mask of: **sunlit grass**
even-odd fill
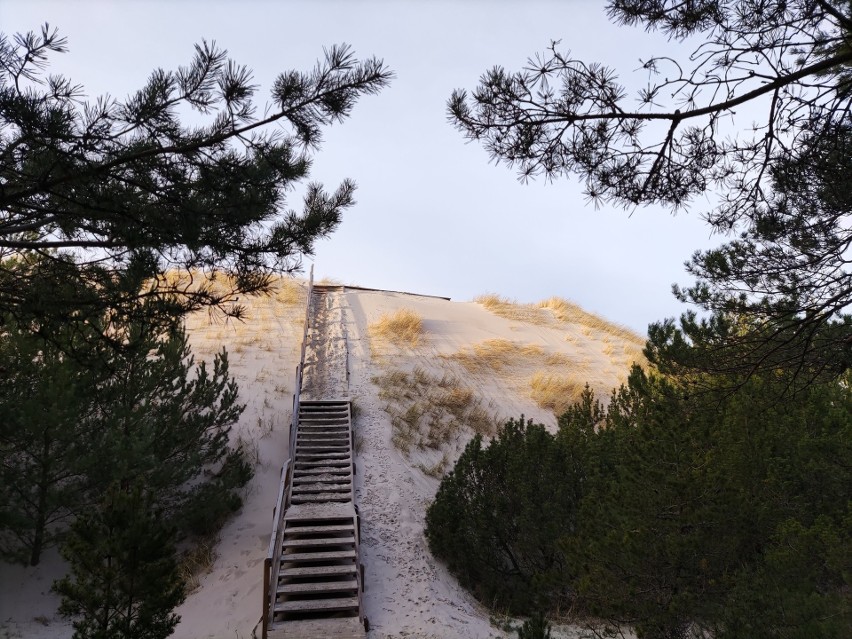
[[[417,346],[424,332],[422,318],[416,313],[410,309],[402,308],[390,314],[384,314],[377,321],[370,324],[368,328],[371,337],[375,339],[382,339],[390,342],[398,346]]]
[[[586,381],[577,376],[567,374],[563,375],[557,375],[540,371],[535,373],[530,381],[530,394],[533,400],[541,407],[552,411],[558,416],[565,412],[568,408],[579,400],[586,383]]]

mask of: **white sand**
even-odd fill
[[[327,293],[318,315],[323,329],[310,338],[304,394],[316,398],[352,397],[356,405],[356,498],[362,517],[362,559],[366,567],[364,605],[371,626],[370,637],[500,637],[507,636],[490,622],[488,614],[429,553],[423,531],[425,511],[439,483],[416,468],[417,451],[408,458],[391,445],[391,423],[372,377],[392,367],[410,371],[416,366],[439,376],[449,370],[464,380],[489,410],[503,418],[525,414],[554,428],[555,416],[534,403],[528,393],[529,370],[517,367],[500,373],[466,371],[446,357],[485,340],[500,338],[523,344],[537,344],[550,354],[556,353],[583,363],[584,371],[601,392],[617,384],[625,373],[624,364],[607,355],[601,337],[561,323],[534,324],[498,317],[480,305],[394,293],[348,290]],[[190,327],[195,354],[207,358],[224,343],[228,349],[232,375],[237,379],[246,410],[234,431],[257,456],[256,474],[245,492],[243,509],[221,530],[215,563],[177,612],[182,618],[174,636],[180,639],[209,638],[249,638],[261,617],[262,567],[267,548],[280,468],[286,454],[294,378],[305,307],[265,298],[245,300],[251,313],[245,325],[210,325],[205,317],[194,318]],[[52,550],[38,568],[0,565],[0,637],[54,638],[71,636],[70,624],[56,615],[57,598],[49,592],[50,583],[64,572],[63,563]],[[400,308],[410,308],[423,318],[425,335],[414,349],[369,342],[368,324]],[[446,452],[454,459],[472,433],[460,433]]]

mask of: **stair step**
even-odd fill
[[[318,561],[343,560],[355,560],[355,549],[350,550],[307,553],[294,553],[281,555],[281,563],[298,563]]]
[[[322,473],[311,473],[308,469],[294,472],[293,475],[293,484],[309,484],[316,481],[350,481],[351,474],[348,468],[335,469],[333,468],[325,468],[320,467],[320,470],[327,471]],[[332,479],[321,479],[325,477],[329,477]]]
[[[321,429],[334,428],[349,429],[351,425],[348,419],[343,419],[339,420],[300,420],[298,427],[299,430],[312,429]]]
[[[353,563],[344,565],[318,566],[283,568],[279,571],[279,579],[310,578],[319,578],[337,576],[346,576],[355,575],[357,570],[357,566]]]
[[[291,501],[295,504],[322,502],[343,502],[351,500],[351,492],[346,492],[330,493],[326,492],[322,493],[294,494],[293,493]]]
[[[326,538],[318,539],[285,539],[282,543],[282,548],[299,548],[344,545],[353,545],[355,542],[354,536],[349,537]]]
[[[323,467],[334,468],[341,468],[350,466],[351,462],[345,459],[338,460],[332,460],[324,461],[320,460],[314,461],[308,460],[302,461],[296,460],[294,464],[296,468],[308,468],[315,469]]]
[[[357,610],[359,605],[359,601],[357,597],[349,597],[351,598],[319,599],[296,600],[276,603],[274,609],[274,613],[325,611]]]
[[[307,453],[310,454],[322,453],[337,454],[348,454],[350,448],[348,444],[344,445],[319,445],[297,444],[296,449],[296,455]]]
[[[327,437],[334,438],[349,435],[349,430],[348,426],[343,426],[339,428],[334,429],[327,427],[319,427],[315,428],[311,427],[303,428],[299,428],[297,434],[298,437],[308,436],[313,437]]]
[[[293,486],[293,495],[309,495],[315,493],[337,493],[348,492],[352,490],[352,484],[347,483],[345,484],[300,484],[297,486]]]
[[[300,433],[297,437],[297,441],[314,442],[318,442],[322,443],[327,442],[344,442],[348,441],[350,436],[348,431],[342,431],[338,434],[332,434],[326,433],[316,434],[310,433],[306,434]]]
[[[278,585],[277,592],[278,595],[306,594],[318,594],[326,592],[343,592],[352,590],[357,591],[358,585],[355,579],[350,580],[323,582],[297,583]]]
[[[293,484],[298,485],[318,483],[338,483],[347,479],[348,475],[348,471],[344,471],[336,474],[332,473],[294,475],[293,480]]]
[[[296,456],[297,463],[300,461],[320,461],[324,460],[331,461],[349,461],[351,457],[347,451],[342,452],[338,451],[297,451]]]
[[[347,437],[346,439],[334,441],[328,443],[320,441],[321,442],[310,441],[304,442],[298,441],[296,447],[297,450],[332,450],[336,451],[349,449],[349,442]]]
[[[321,410],[313,410],[309,408],[306,410],[305,406],[300,406],[299,417],[349,417],[349,412],[345,406],[330,406]]]
[[[346,532],[350,532],[354,533],[354,525],[318,525],[316,526],[291,526],[287,527],[284,533],[285,535],[292,534],[312,534],[325,533]]]

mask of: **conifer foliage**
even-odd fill
[[[123,489],[115,485],[109,489],[97,507],[75,521],[63,550],[64,557],[69,561],[71,574],[55,583],[54,590],[62,596],[61,614],[74,618],[74,639],[163,639],[171,634],[180,618],[171,611],[186,598],[175,560],[173,534],[153,507],[153,500],[137,486]]]
[[[145,296],[171,295],[182,311],[214,304],[224,312],[239,315],[241,307],[226,305],[237,293],[256,291],[268,286],[270,273],[296,270],[303,255],[312,253],[314,242],[334,231],[343,211],[353,204],[354,183],[347,179],[331,193],[315,182],[305,185],[302,211],[289,208],[285,195],[308,178],[312,154],[319,148],[323,129],[348,117],[360,96],[376,93],[388,84],[392,74],[379,59],[357,60],[348,45],[326,49],[324,58],[311,72],[283,71],[274,82],[267,108],[258,109],[251,70],[230,60],[216,43],[201,42],[189,64],[174,71],[154,70],[145,86],[123,101],[107,96],[87,101],[82,87],[65,77],[45,73],[51,56],[67,51],[67,41],[45,23],[40,31],[0,37],[0,228],[0,259],[25,251],[39,252],[46,267],[82,281],[101,280],[94,300],[112,308],[132,305],[140,290],[124,291],[124,296],[107,284],[129,270],[151,279],[169,268],[193,269],[196,274],[218,271],[232,275],[233,288],[225,291],[208,286],[173,284],[161,279]],[[0,276],[0,311],[31,314],[33,304],[57,314],[88,305],[70,295],[46,303],[30,294],[30,272],[20,270]],[[66,249],[85,259],[71,263],[62,256]]]
[[[587,391],[582,400],[559,419],[559,430],[546,446],[553,450],[542,456],[543,427],[518,428],[513,422],[487,449],[477,439],[468,446],[453,472],[444,479],[427,517],[427,537],[434,553],[483,601],[519,613],[569,607],[588,618],[599,633],[633,630],[644,639],[681,639],[694,636],[733,638],[847,637],[852,626],[852,555],[852,502],[848,488],[852,483],[852,394],[848,380],[810,385],[795,405],[773,403],[779,376],[752,377],[732,396],[727,390],[728,380],[719,380],[715,396],[691,393],[687,380],[659,377],[635,368],[625,386],[614,392],[606,409]],[[513,572],[507,549],[518,557],[546,557],[550,562],[517,562],[524,570]],[[557,498],[566,485],[571,499]]]
[[[591,201],[629,207],[660,204],[676,211],[713,192],[718,205],[704,214],[713,232],[733,238],[719,248],[695,254],[687,267],[697,282],[674,290],[678,298],[710,311],[710,318],[686,312],[677,330],[673,321],[653,326],[650,336],[663,361],[678,367],[733,376],[784,369],[791,375],[790,385],[803,386],[821,377],[841,377],[852,365],[852,274],[849,267],[852,152],[852,5],[846,0],[608,0],[607,13],[616,24],[659,32],[693,50],[669,48],[642,62],[638,87],[633,96],[614,68],[573,57],[556,43],[514,73],[497,66],[485,73],[474,91],[456,90],[448,102],[450,120],[469,139],[480,141],[494,159],[517,168],[523,179],[541,175],[547,178],[578,177]]]
[[[37,564],[42,551],[62,532],[71,517],[99,499],[110,485],[145,485],[151,500],[182,533],[206,533],[216,529],[227,515],[241,506],[238,490],[253,475],[241,449],[232,445],[229,431],[242,412],[236,384],[229,376],[226,352],[214,357],[211,370],[204,361],[195,366],[182,330],[132,321],[124,322],[102,316],[100,323],[58,323],[47,326],[53,340],[47,341],[7,316],[0,342],[0,364],[6,382],[0,386],[0,496],[0,549],[6,557]],[[90,333],[99,334],[108,323],[111,342],[90,338]]]
[[[453,469],[442,482],[437,495],[426,516],[427,538],[434,553],[445,560],[463,584],[472,589],[481,599],[497,606],[524,611],[534,609],[539,600],[551,602],[559,598],[559,576],[564,568],[563,556],[557,546],[559,535],[574,528],[579,486],[563,450],[543,427],[522,418],[518,420],[510,420],[498,436],[486,448],[478,434],[468,445]]]

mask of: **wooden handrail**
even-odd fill
[[[311,310],[313,286],[313,266],[312,264],[309,277],[305,317],[299,363],[296,368],[292,418],[290,423],[288,457],[282,466],[281,476],[276,504],[273,513],[273,526],[266,558],[264,562],[263,598],[264,604],[262,627],[262,639],[266,639],[269,625],[272,619],[277,588],[278,567],[280,563],[282,523],[284,513],[289,506],[292,481],[293,462],[295,450],[295,442],[300,404],[307,339]]]
[[[264,593],[263,597],[264,605],[262,629],[262,638],[266,639],[269,624],[274,606],[277,587],[277,572],[275,568],[280,560],[281,545],[280,540],[281,532],[281,524],[286,507],[284,501],[288,490],[290,478],[289,472],[290,460],[288,459],[283,464],[276,503],[273,512],[273,525],[267,555],[264,562]]]
[[[300,359],[296,369],[296,380],[294,389],[293,412],[291,419],[288,446],[288,454],[290,460],[294,459],[300,407],[300,397],[302,389],[304,365],[305,361],[307,340],[310,321],[312,303],[313,283],[313,264],[310,271],[307,293],[306,309],[303,330],[303,337],[300,352]],[[288,490],[285,507],[289,507],[290,501],[290,493]]]

